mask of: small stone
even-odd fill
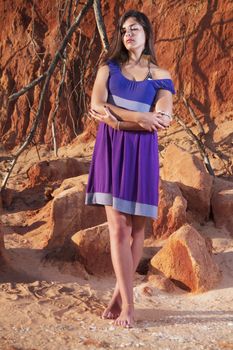
[[[95,325],[91,325],[90,327],[89,325],[89,330],[94,331],[96,331],[96,326]]]

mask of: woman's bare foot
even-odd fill
[[[121,312],[119,316],[115,321],[114,324],[118,326],[122,326],[125,328],[132,328],[134,325],[134,309],[133,304],[129,304],[131,305],[127,305],[127,307],[123,307]]]
[[[116,299],[114,303],[112,303],[110,302],[108,306],[104,311],[102,315],[102,318],[105,319],[117,319],[119,316],[121,312],[121,308],[117,300]]]
[[[121,298],[119,290],[117,284],[116,284],[113,295],[107,307],[104,311],[102,315],[102,318],[105,319],[117,319],[119,316],[121,312]]]

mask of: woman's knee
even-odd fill
[[[109,221],[109,226],[110,238],[118,243],[123,243],[130,240],[132,232],[132,220],[130,215],[121,213],[118,212],[115,216],[113,215]]]
[[[117,224],[116,226],[110,229],[110,238],[113,240],[118,242],[119,243],[123,243],[126,241],[130,241],[131,237],[132,229],[123,225]]]
[[[134,216],[132,220],[132,237],[135,238],[140,237],[138,238],[143,238],[145,233],[146,222],[146,218],[141,216]]]

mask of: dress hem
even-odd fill
[[[85,202],[86,205],[109,205],[113,206],[113,208],[121,212],[124,212],[129,214],[149,217],[155,219],[157,218],[158,208],[156,205],[153,205],[136,202],[130,201],[116,197],[115,197],[110,193],[94,192],[96,193],[86,193]]]

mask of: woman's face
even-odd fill
[[[122,37],[122,41],[127,50],[133,50],[140,49],[143,51],[144,47],[145,49],[146,36],[143,28],[141,24],[140,25],[134,17],[129,17],[123,24],[121,29]]]

